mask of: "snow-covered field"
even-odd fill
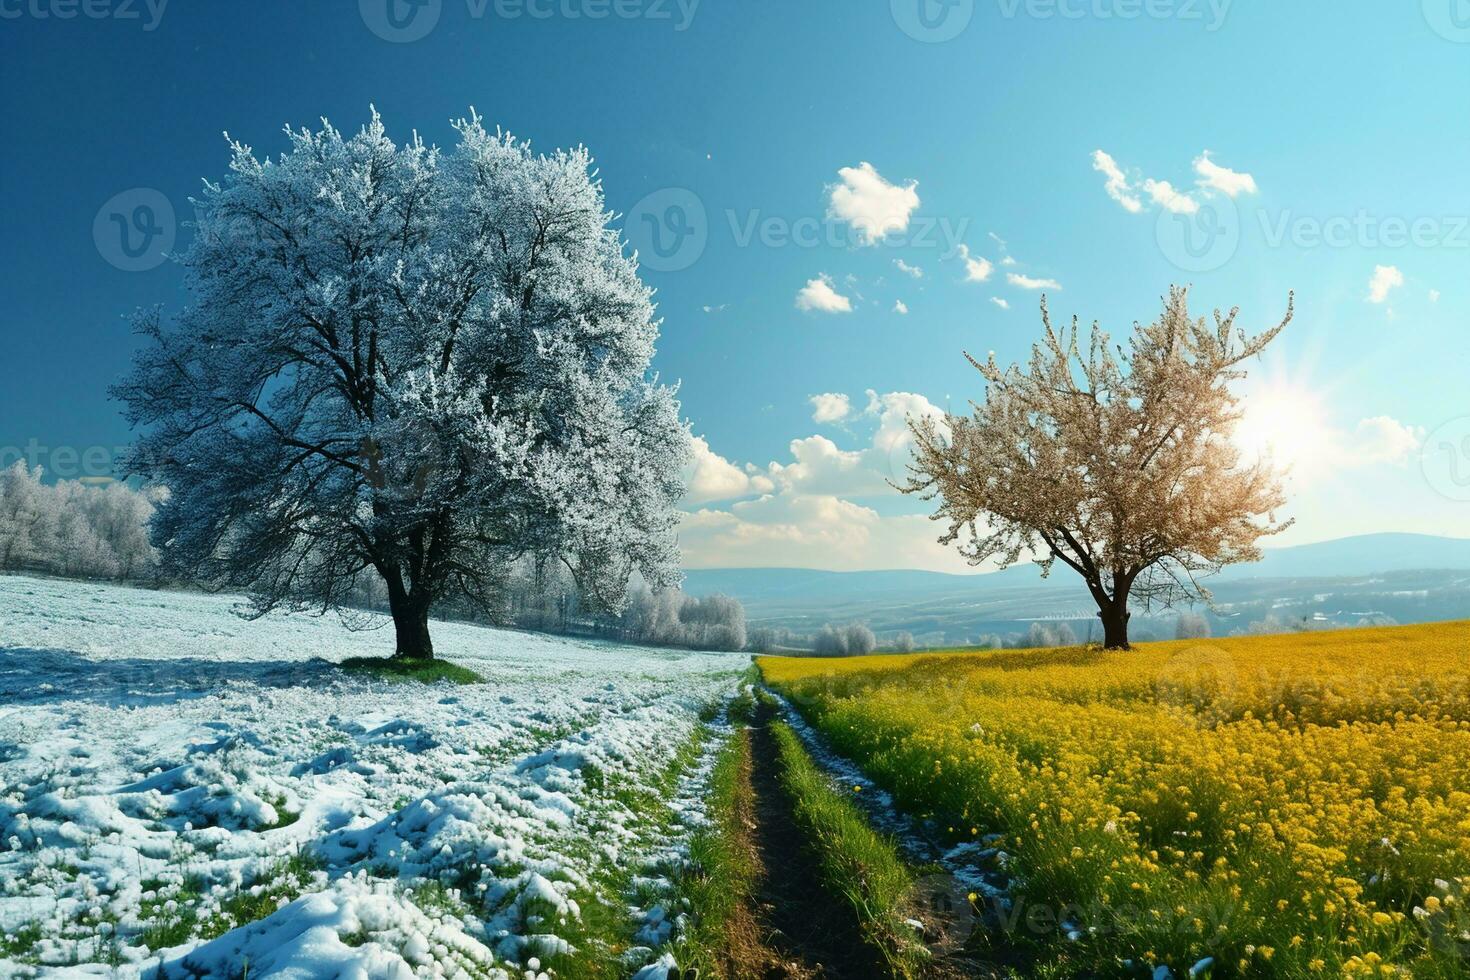
[[[679,910],[659,908],[650,863],[678,847],[699,819],[700,774],[718,734],[696,752],[700,710],[734,692],[747,658],[636,648],[441,623],[434,627],[436,650],[489,678],[482,686],[394,684],[348,677],[331,662],[391,650],[391,631],[349,632],[334,618],[273,616],[253,623],[234,615],[232,598],[0,576],[0,976],[75,975],[262,977],[535,976],[543,958],[596,934],[588,923],[617,916],[643,923],[627,970],[653,961]],[[629,908],[628,882],[640,883],[643,909]],[[652,797],[665,797],[672,812],[649,813]]]

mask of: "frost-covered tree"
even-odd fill
[[[37,560],[47,549],[49,535],[54,516],[48,490],[41,481],[40,467],[31,468],[24,461],[17,461],[0,473],[0,570],[19,570]]]
[[[44,484],[42,469],[18,462],[0,472],[0,571],[34,571],[71,577],[139,579],[152,570],[157,558],[148,539],[147,525],[154,508],[152,493],[116,482],[98,489],[73,480]]]
[[[1033,620],[1025,634],[1017,634],[1011,645],[1019,649],[1053,648],[1075,646],[1079,643],[1078,637],[1070,624],[1063,622],[1051,624]]]
[[[397,656],[432,657],[429,612],[446,596],[489,602],[512,561],[533,555],[565,563],[590,603],[620,609],[631,571],[659,587],[677,580],[676,510],[688,439],[673,392],[649,374],[658,329],[650,294],[615,230],[585,149],[539,155],[507,134],[487,132],[477,116],[456,123],[457,144],[450,150],[390,140],[375,111],[369,124],[349,138],[324,122],[320,131],[288,131],[290,151],[266,161],[236,141],[227,178],[204,186],[194,240],[182,259],[193,302],[170,324],[153,311],[137,319],[145,343],[131,375],[114,389],[142,434],[130,463],[172,492],[153,521],[154,536],[170,566],[201,582],[250,589],[257,609],[340,609],[363,576],[381,576],[396,629]]]
[[[623,636],[644,643],[712,650],[741,651],[747,644],[746,618],[743,606],[737,599],[718,594],[700,598],[674,590],[651,591],[641,588],[634,595],[624,616]]]
[[[1208,619],[1201,613],[1189,609],[1180,613],[1176,623],[1175,638],[1183,640],[1207,638],[1211,636],[1211,627]]]
[[[1241,413],[1230,385],[1244,377],[1243,362],[1259,353],[1291,320],[1291,304],[1282,323],[1252,338],[1234,328],[1237,312],[1192,321],[1184,288],[1171,289],[1159,319],[1146,326],[1136,324],[1127,350],[1114,346],[1095,323],[1085,340],[1075,317],[1069,330],[1055,331],[1042,301],[1043,338],[1025,367],[999,368],[993,353],[985,363],[966,356],[987,382],[986,400],[969,415],[911,420],[917,452],[903,491],[941,500],[935,519],[949,522],[941,543],[961,542],[958,550],[974,564],[994,559],[1004,567],[1032,555],[1047,575],[1058,560],[1082,576],[1098,607],[1107,648],[1127,648],[1130,597],[1163,604],[1209,596],[1198,579],[1228,564],[1259,559],[1258,539],[1284,529],[1273,513],[1284,501],[1278,473],[1267,458],[1247,463],[1230,438]]]
[[[813,639],[813,652],[819,656],[857,656],[871,654],[876,648],[876,638],[872,630],[864,625],[855,623],[844,626],[826,625]]]

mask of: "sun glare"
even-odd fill
[[[1298,481],[1309,480],[1321,474],[1328,466],[1332,450],[1331,430],[1325,422],[1322,406],[1317,396],[1303,388],[1275,383],[1243,395],[1241,402],[1242,415],[1233,437],[1248,462],[1268,456],[1286,470],[1289,477]]]

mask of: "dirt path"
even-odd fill
[[[768,726],[775,713],[766,707],[740,736],[750,739],[749,767],[743,774],[745,810],[740,816],[759,869],[755,899],[737,920],[730,973],[741,980],[774,980],[778,978],[842,978],[846,980],[876,980],[887,975],[876,955],[863,941],[855,918],[842,898],[830,894],[823,888],[818,862],[792,818],[792,803],[780,782],[777,746]]]

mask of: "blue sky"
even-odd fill
[[[10,226],[0,296],[0,448],[31,453],[60,476],[97,473],[129,433],[105,392],[133,350],[123,315],[138,305],[182,302],[178,272],[156,255],[200,180],[220,177],[227,161],[222,131],[274,154],[283,124],[359,126],[375,103],[393,132],[449,141],[449,120],[470,108],[545,149],[584,142],[595,154],[611,207],[626,215],[665,320],[658,370],[677,381],[702,449],[684,540],[690,565],[798,565],[835,568],[962,567],[935,545],[922,502],[899,498],[881,480],[903,454],[902,413],[959,406],[982,391],[961,350],[1017,360],[1037,335],[1041,281],[1055,317],[1097,318],[1116,334],[1153,313],[1171,282],[1192,282],[1197,312],[1237,304],[1248,327],[1274,324],[1295,289],[1298,317],[1249,382],[1253,429],[1298,457],[1286,544],[1385,529],[1470,536],[1470,276],[1470,35],[1452,0],[1419,3],[1162,0],[812,0],[738,3],[726,0],[426,0],[420,9],[386,2],[209,4],[0,0],[0,202]],[[890,231],[872,244],[863,228]]]

